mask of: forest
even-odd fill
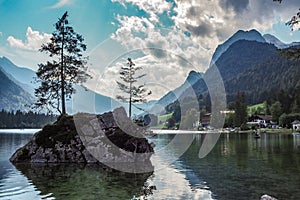
[[[15,112],[11,111],[9,112],[2,109],[0,113],[0,128],[21,128],[19,129],[28,128],[41,128],[45,125],[55,121],[57,117],[56,115],[50,114],[43,114],[30,111],[28,112],[23,112],[19,110]]]

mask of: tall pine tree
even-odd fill
[[[136,103],[146,102],[146,97],[150,95],[152,91],[145,89],[145,84],[141,85],[137,85],[138,78],[139,79],[143,77],[147,75],[146,74],[136,75],[137,70],[142,70],[142,67],[139,67],[134,64],[131,58],[128,58],[127,61],[128,61],[127,66],[122,66],[121,69],[120,74],[120,78],[122,82],[117,81],[118,86],[121,91],[126,94],[128,94],[126,96],[122,95],[117,95],[116,97],[117,99],[122,101],[123,102],[129,103],[129,117],[131,117],[132,111],[132,106],[135,102]]]
[[[39,64],[36,82],[40,83],[39,87],[35,89],[35,95],[37,98],[35,105],[36,108],[45,108],[51,111],[55,109],[61,114],[66,114],[66,99],[69,99],[75,91],[74,84],[80,84],[87,81],[90,77],[87,73],[86,63],[88,58],[83,56],[83,52],[86,51],[86,46],[83,42],[84,38],[75,32],[72,26],[69,25],[68,14],[66,11],[63,16],[55,24],[55,30],[53,33],[49,43],[42,45],[40,51],[48,54],[51,60],[44,64],[43,63]]]
[[[243,126],[241,125],[246,124],[247,120],[247,106],[246,97],[244,93],[242,93],[238,92],[235,103],[235,108],[234,121],[234,125],[238,127]]]

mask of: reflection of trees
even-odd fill
[[[233,197],[239,197],[239,199],[258,199],[264,193],[271,194],[279,199],[298,199],[300,194],[299,190],[300,176],[300,161],[298,145],[300,145],[300,136],[280,134],[261,134],[261,139],[255,139],[253,134],[222,134],[218,142],[214,148],[205,158],[201,159],[197,157],[199,149],[203,143],[204,135],[199,135],[195,137],[196,139],[189,149],[181,159],[183,164],[189,169],[200,179],[204,180],[211,191],[217,195],[218,199],[233,199]]]
[[[153,173],[139,174],[132,174],[120,172],[103,166],[95,165],[90,165],[56,164],[51,165],[41,164],[17,164],[16,168],[24,174],[28,179],[32,180],[33,184],[41,191],[41,195],[53,194],[56,199],[130,199],[136,196],[143,196],[145,191],[144,184],[147,179]]]

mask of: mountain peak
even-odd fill
[[[252,30],[247,31],[249,30],[239,30],[233,35],[240,34],[255,34],[261,36],[260,32],[259,32],[255,29],[250,29]]]
[[[191,71],[190,71],[188,76],[186,80],[191,84],[193,84],[198,81],[198,80],[202,78],[203,73],[197,72],[193,70]]]
[[[282,49],[287,48],[293,46],[299,45],[299,43],[298,42],[294,42],[289,44],[285,43],[280,40],[275,36],[270,34],[267,34],[263,35],[263,36],[267,43],[269,43],[275,45],[277,48]]]
[[[257,30],[253,29],[248,31],[240,30],[238,31],[234,34],[227,40],[222,44],[218,46],[212,57],[211,65],[218,60],[218,59],[231,45],[237,41],[242,40],[255,41],[259,42],[266,43],[266,41],[262,35]]]
[[[247,40],[251,41],[266,42],[262,35],[257,30],[253,29],[252,29],[248,31],[240,30],[238,31],[234,34],[226,41],[222,44],[229,43],[231,44],[239,40]]]
[[[0,62],[2,63],[13,64],[7,57],[3,56],[1,57],[0,58]]]

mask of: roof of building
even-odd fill
[[[298,120],[296,120],[291,123],[291,124],[295,125],[296,124],[300,124],[300,121]]]
[[[255,116],[251,116],[250,119],[252,121],[259,119],[260,120],[271,121],[272,117],[271,115],[253,115]]]

